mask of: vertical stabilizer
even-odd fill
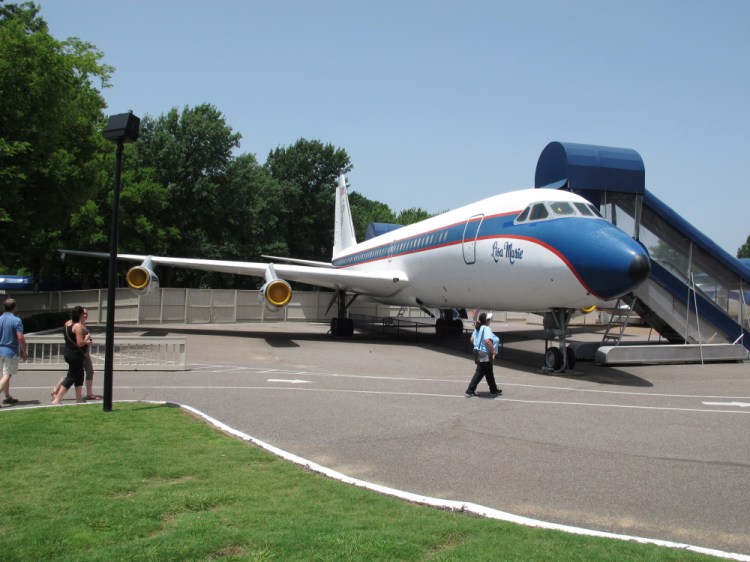
[[[344,250],[356,244],[356,239],[346,185],[346,179],[343,174],[338,177],[338,186],[336,191],[335,210],[335,223],[333,253],[333,260]]]

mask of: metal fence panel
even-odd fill
[[[137,295],[125,287],[116,291],[116,323],[130,324],[264,322],[295,321],[326,322],[337,315],[336,305],[330,307],[334,292],[324,290],[295,291],[289,306],[280,311],[269,312],[258,299],[259,291],[244,291],[201,289],[161,288],[148,295]],[[107,306],[107,289],[90,290],[40,293],[23,292],[11,295],[19,302],[19,315],[25,317],[42,312],[68,310],[79,304],[89,309],[89,325],[104,324],[106,320]],[[349,308],[347,313],[381,318],[386,317],[424,318],[428,315],[418,307],[403,307],[384,305],[364,297],[358,297]]]
[[[158,337],[118,335],[114,339],[114,354],[113,369],[118,370],[154,370],[159,371],[186,370],[186,336],[168,336]],[[68,366],[63,357],[65,343],[62,334],[46,335],[29,334],[26,338],[29,357],[27,361],[19,363],[19,369],[24,370],[67,370]],[[94,341],[90,351],[94,369],[102,370],[104,366],[105,342]]]
[[[211,290],[211,296],[210,323],[235,323],[235,311],[236,295],[237,291],[233,290]]]
[[[161,299],[161,321],[166,323],[173,322],[186,323],[187,289],[175,288],[161,289],[162,298]]]
[[[211,309],[211,289],[190,289],[187,291],[186,314],[186,323],[210,323],[211,319],[210,309]]]
[[[138,321],[140,323],[161,323],[161,301],[163,297],[163,291],[155,291],[146,295],[142,295],[139,300]]]

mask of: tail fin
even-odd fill
[[[335,210],[335,223],[333,253],[334,260],[343,250],[357,244],[356,239],[346,185],[346,179],[343,174],[338,177],[338,186],[336,191]]]

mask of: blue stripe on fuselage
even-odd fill
[[[639,244],[618,228],[603,219],[574,216],[519,224],[513,222],[520,212],[484,217],[476,239],[513,238],[541,245],[560,257],[588,291],[604,299],[627,292],[632,286],[628,273],[631,262],[636,254],[645,252]],[[399,239],[393,244],[385,244],[332,261],[334,267],[345,268],[410,254],[425,252],[439,248],[462,243],[467,222],[463,221],[403,239]]]

